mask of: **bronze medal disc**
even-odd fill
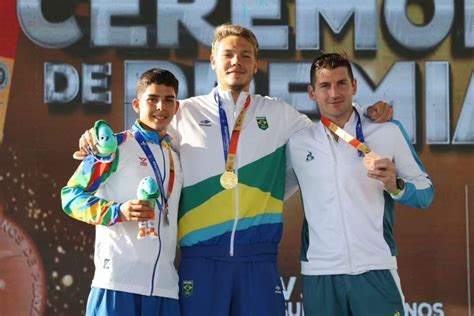
[[[374,170],[374,165],[375,161],[381,159],[381,157],[376,153],[372,151],[371,151],[364,156],[363,161],[364,167],[368,170]]]

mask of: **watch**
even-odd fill
[[[397,189],[401,191],[404,190],[405,186],[405,183],[403,179],[399,178],[397,178],[396,181]]]
[[[404,180],[400,178],[396,178],[396,185],[397,189],[395,191],[391,192],[388,192],[393,196],[398,196],[400,192],[404,190],[405,186],[405,184]]]

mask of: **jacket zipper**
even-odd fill
[[[231,257],[234,256],[234,243],[235,235],[238,223],[239,209],[238,188],[238,183],[236,187],[234,190],[234,196],[235,200],[234,207],[234,214],[235,216],[232,230],[231,235],[229,249],[229,254]],[[237,147],[237,150],[234,163],[234,170],[237,176],[238,176],[238,172],[236,167],[238,162],[238,153],[239,147]],[[233,111],[234,125],[235,123],[235,119],[237,115],[236,106],[236,104],[234,104]]]
[[[157,266],[161,253],[162,244],[161,241],[161,233],[160,229],[161,219],[161,214],[162,212],[158,210],[158,223],[157,228],[158,240],[158,244],[159,248],[158,252],[153,269],[153,271],[151,281],[151,285],[150,296],[153,295],[154,287],[155,273],[156,275]]]
[[[333,156],[334,162],[334,170],[336,185],[336,192],[339,209],[339,213],[341,218],[342,226],[342,230],[346,247],[346,252],[348,260],[349,267],[351,272],[353,271],[352,261],[350,252],[349,247],[349,243],[347,234],[346,229],[346,225],[342,208],[342,204],[339,192],[338,170],[337,168],[338,162],[334,147],[337,145],[333,137],[328,135],[330,139],[330,145]]]
[[[231,235],[230,246],[229,255],[232,256],[234,255],[234,243],[235,235],[239,218],[239,208],[238,189],[238,184],[237,187],[234,189],[235,193],[235,207],[234,211],[235,217],[232,231]]]
[[[157,266],[161,253],[162,246],[161,239],[161,229],[160,231],[161,223],[161,217],[162,213],[159,209],[158,212],[158,221],[157,225],[158,243],[159,248],[156,260],[154,265],[153,270],[151,281],[151,285],[150,296],[153,294],[154,288],[154,283]],[[159,148],[160,148],[162,156],[164,169],[166,169],[166,164],[167,164],[166,160],[166,156],[163,151],[161,144],[160,144]],[[164,180],[166,176],[166,173],[164,173],[163,178],[164,176]],[[158,201],[155,201],[156,205],[158,205]],[[168,160],[168,164],[170,163]]]

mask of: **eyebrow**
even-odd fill
[[[228,48],[223,50],[225,51],[223,52],[234,52],[234,49],[232,48]],[[244,50],[240,52],[243,53],[248,53],[252,54],[254,52],[251,50]]]
[[[160,96],[161,95],[153,94],[148,94],[148,97],[155,97],[159,98]],[[169,98],[176,98],[176,96],[174,95],[166,95],[162,97]]]
[[[336,83],[349,82],[351,82],[351,80],[346,78],[338,80],[337,79]],[[330,83],[330,81],[328,80],[327,81],[323,81],[315,82],[319,85],[320,84]]]

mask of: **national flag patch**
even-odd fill
[[[188,297],[192,295],[193,293],[193,281],[191,280],[184,280],[182,284],[182,293],[184,297]]]
[[[263,130],[269,129],[267,128],[269,127],[268,122],[266,117],[257,117],[256,119],[258,127]]]

